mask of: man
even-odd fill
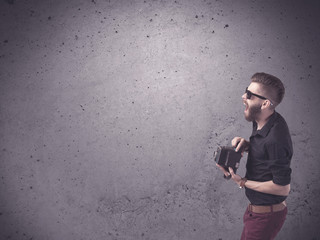
[[[235,137],[231,143],[235,150],[248,153],[245,179],[237,175],[230,167],[228,172],[222,167],[218,165],[220,169],[224,172],[225,176],[231,175],[232,179],[241,188],[245,187],[245,192],[250,203],[243,217],[244,222],[244,226],[241,239],[260,240],[274,239],[284,223],[287,213],[287,209],[285,200],[289,193],[290,189],[291,173],[290,162],[293,154],[291,138],[287,125],[283,117],[275,111],[276,106],[282,101],[285,90],[281,81],[274,76],[264,73],[255,73],[251,79],[251,83],[247,88],[242,98],[245,106],[244,114],[247,121],[253,122],[253,129],[251,137],[248,141],[241,137]]]

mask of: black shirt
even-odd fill
[[[246,178],[249,180],[263,182],[272,180],[276,184],[284,186],[290,183],[291,179],[291,172],[290,163],[293,154],[292,143],[288,127],[283,117],[275,111],[270,117],[268,121],[261,130],[257,130],[257,123],[253,121],[253,130],[250,139],[250,146],[248,154]],[[258,192],[248,188],[246,188],[246,195],[252,205],[268,205],[280,203],[287,198],[284,196],[280,196]]]

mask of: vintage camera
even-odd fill
[[[228,167],[229,168],[230,166],[233,170],[235,174],[240,164],[240,160],[242,156],[241,152],[236,152],[234,148],[233,147],[219,146],[217,150],[217,151],[214,152],[214,159],[216,163],[223,167],[228,173],[229,171]],[[230,179],[231,177],[231,175],[230,174],[228,178],[224,175],[225,178]]]

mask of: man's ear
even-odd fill
[[[261,105],[261,109],[263,109],[268,108],[271,104],[269,100],[264,100],[263,104]]]

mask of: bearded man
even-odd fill
[[[284,96],[285,90],[282,82],[277,77],[264,73],[257,73],[252,76],[250,85],[246,89],[242,99],[245,106],[244,115],[246,120],[253,123],[253,128],[252,133],[248,141],[241,137],[234,137],[231,143],[235,150],[248,153],[246,168],[246,174],[244,178],[234,173],[233,169],[229,167],[229,173],[221,166],[217,165],[227,177],[230,175],[234,182],[241,188],[245,188],[246,195],[250,203],[247,208],[243,218],[244,226],[240,240],[267,240],[274,239],[282,227],[285,221],[287,213],[286,199],[290,191],[291,171],[290,164],[293,153],[291,138],[287,124],[284,119],[275,109],[281,102]]]

